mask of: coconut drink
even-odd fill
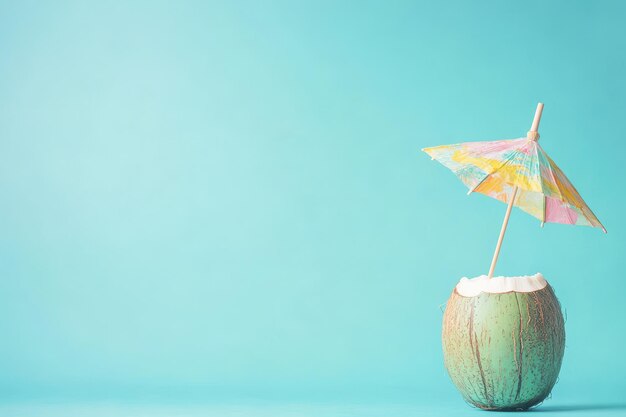
[[[513,206],[539,219],[542,228],[546,222],[595,227],[607,231],[565,175],[539,144],[538,128],[544,105],[539,103],[530,129],[525,137],[503,140],[459,143],[422,149],[430,156],[454,172],[468,189],[468,194],[479,193],[506,203],[507,207],[488,274],[471,279],[463,278],[456,286],[447,303],[443,319],[442,340],[445,366],[454,384],[468,403],[485,410],[524,410],[541,403],[550,393],[558,377],[564,353],[565,331],[560,305],[552,288],[541,274],[518,277],[493,277]]]
[[[463,278],[454,289],[447,303],[443,320],[442,340],[445,366],[454,384],[468,403],[485,410],[523,410],[541,403],[550,393],[558,377],[564,351],[565,339],[564,322],[559,303],[552,288],[540,273],[532,276],[516,277],[495,277],[491,279],[484,275],[473,279]]]

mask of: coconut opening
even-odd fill
[[[471,279],[463,277],[456,286],[456,290],[459,295],[466,297],[473,297],[478,295],[483,292],[486,293],[496,294],[512,292],[527,293],[537,291],[546,287],[547,282],[541,273],[536,273],[538,274],[526,276],[506,277],[502,276],[489,278],[485,274]]]

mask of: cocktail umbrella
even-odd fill
[[[492,278],[512,208],[516,206],[544,223],[559,223],[597,227],[606,230],[562,171],[543,149],[539,143],[538,127],[543,109],[543,104],[539,102],[531,128],[526,137],[504,140],[473,142],[432,147],[423,149],[430,156],[454,172],[469,189],[468,194],[479,192],[508,204],[505,216],[489,272],[488,277]]]

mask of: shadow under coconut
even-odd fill
[[[540,406],[530,411],[533,412],[578,412],[601,411],[617,411],[622,410],[626,411],[626,403],[615,403],[613,404],[586,404],[564,405],[548,405]]]

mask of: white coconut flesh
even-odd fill
[[[463,297],[475,297],[482,293],[499,294],[512,292],[523,293],[529,293],[540,290],[546,287],[548,283],[540,272],[534,275],[507,277],[501,276],[489,278],[488,276],[483,275],[473,278],[469,278],[463,277],[456,286],[456,292]]]

